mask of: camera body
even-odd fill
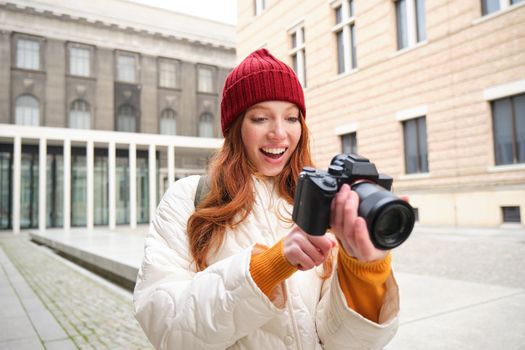
[[[390,192],[393,181],[392,177],[378,173],[376,166],[367,159],[357,154],[341,154],[334,157],[327,171],[306,167],[300,173],[295,194],[292,218],[297,225],[307,233],[313,235],[323,235],[329,227],[331,202],[343,184],[348,184],[358,195],[360,200],[358,214],[366,220],[372,243],[379,249],[392,249],[403,243],[411,233],[415,222],[415,218],[412,207],[405,201],[399,198]]]

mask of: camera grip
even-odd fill
[[[330,210],[331,202],[336,193],[337,188],[330,189],[322,188],[324,184],[319,182],[319,178],[314,178],[307,176],[300,176],[294,199],[294,207],[292,217],[294,221],[302,230],[311,235],[319,236],[324,235],[329,226],[330,216]]]

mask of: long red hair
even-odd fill
[[[241,128],[243,117],[239,117],[226,134],[223,146],[212,159],[209,166],[209,183],[210,191],[198,206],[189,219],[187,227],[190,250],[198,271],[204,270],[207,266],[207,257],[223,243],[226,227],[234,228],[244,220],[251,212],[255,201],[252,175],[256,173],[256,170],[247,157],[241,135]],[[312,166],[312,162],[309,148],[308,131],[303,115],[299,118],[301,125],[301,136],[297,146],[288,163],[275,178],[276,189],[279,195],[292,204],[298,176],[304,166]]]

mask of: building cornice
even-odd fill
[[[0,1],[0,7],[10,11],[16,11],[28,14],[86,24],[99,28],[116,30],[124,32],[162,38],[199,45],[231,51],[235,51],[235,26],[168,11],[161,11],[148,6],[142,6],[150,12],[160,14],[165,18],[173,17],[173,22],[184,21],[188,26],[199,28],[204,26],[208,27],[207,33],[216,34],[220,32],[224,35],[207,36],[200,33],[190,32],[181,28],[169,27],[119,18],[115,18],[91,12],[83,12],[76,9],[70,9],[60,6],[61,1],[54,4],[47,4],[41,1],[14,0]],[[120,6],[141,7],[141,5],[133,3],[125,3],[121,1],[112,0],[111,2]]]

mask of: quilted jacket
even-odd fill
[[[199,176],[191,176],[175,182],[162,198],[145,239],[144,256],[134,293],[135,315],[150,341],[158,349],[338,349],[380,349],[388,343],[397,330],[399,304],[397,283],[392,275],[387,281],[387,292],[378,323],[370,321],[348,308],[335,273],[323,280],[318,269],[297,272],[275,289],[271,299],[260,290],[250,275],[249,266],[252,251],[260,244],[270,247],[289,232],[292,223],[281,218],[290,218],[292,207],[276,195],[270,182],[254,178],[256,202],[250,215],[233,231],[227,230],[225,241],[208,260],[209,267],[197,273],[188,248],[186,228],[188,219],[194,210],[194,199]]]

